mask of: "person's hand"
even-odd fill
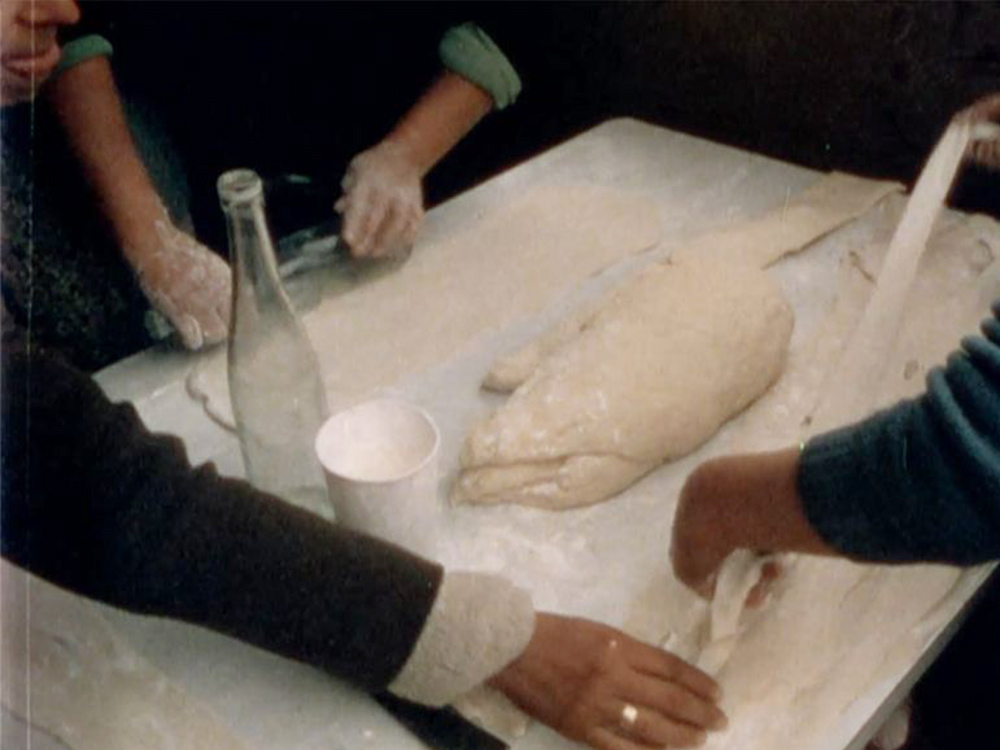
[[[168,221],[156,221],[155,238],[148,247],[138,252],[133,248],[130,254],[140,286],[152,305],[165,316],[177,331],[183,343],[188,349],[197,350],[203,346],[220,342],[227,337],[230,317],[231,297],[231,274],[228,264],[219,256]]]
[[[717,575],[723,563],[736,546],[729,528],[724,507],[726,501],[719,489],[719,474],[725,471],[725,465],[716,460],[701,465],[689,475],[681,491],[674,520],[670,553],[674,574],[680,581],[706,599],[713,598]]]
[[[372,148],[359,154],[353,158],[341,183],[343,194],[335,204],[334,209],[343,215],[342,237],[350,248],[353,256],[374,258],[405,256],[411,249],[424,215],[421,179],[421,171],[404,147],[391,141],[383,141]]]
[[[762,552],[794,551],[825,555],[838,555],[809,523],[797,488],[800,448],[794,447],[776,452],[728,456],[707,461],[692,472],[682,489],[674,521],[670,554],[676,577],[703,597],[712,598],[718,573],[726,558],[736,549],[746,549]],[[780,572],[773,566],[763,566],[761,586],[751,591],[747,603],[752,605],[764,595],[767,584]]]
[[[984,167],[1000,171],[1000,90],[978,100],[964,111],[964,115],[973,122],[972,139],[968,148],[969,158]]]
[[[534,635],[522,655],[488,681],[529,714],[571,739],[589,744],[597,750],[637,750],[641,748],[676,748],[700,746],[705,740],[707,730],[723,729],[728,721],[716,704],[720,688],[710,677],[670,653],[638,641],[610,627],[586,620],[538,613]]]

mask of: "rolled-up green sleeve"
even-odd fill
[[[100,34],[89,34],[69,41],[63,44],[61,59],[55,71],[57,75],[89,59],[100,56],[110,57],[113,53],[113,48],[110,42]]]
[[[521,81],[515,69],[504,53],[483,30],[473,23],[467,23],[448,29],[439,43],[439,56],[444,67],[470,81],[491,95],[497,110],[503,109],[515,101],[521,90]]]

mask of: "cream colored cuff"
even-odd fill
[[[398,675],[388,687],[391,692],[405,699],[432,706],[447,705],[498,672],[519,656],[527,645],[534,631],[534,610],[529,593],[498,576],[478,573],[454,572],[446,574],[428,618],[409,658]]]

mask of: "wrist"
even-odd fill
[[[492,686],[492,678],[521,656],[535,635],[535,614],[529,594],[500,577],[488,574],[450,571],[443,579],[437,597],[413,650],[389,689],[398,696],[429,705],[444,706],[484,682]]]
[[[171,231],[174,225],[157,197],[150,200],[136,200],[134,205],[125,210],[109,210],[108,214],[112,230],[126,259],[137,271],[153,255],[163,249],[165,236]]]
[[[398,163],[402,164],[407,171],[411,171],[419,179],[423,178],[436,161],[421,148],[421,139],[419,133],[414,133],[411,128],[397,127],[380,142],[377,147],[387,152]]]
[[[683,490],[677,523],[683,522],[689,546],[695,546],[705,558],[722,561],[734,550],[748,545],[740,536],[742,525],[734,512],[736,507],[743,499],[732,495],[731,488],[740,484],[730,474],[730,457],[709,460],[696,468],[687,479]]]
[[[714,481],[714,503],[719,507],[717,520],[721,536],[730,549],[742,548],[772,551],[791,551],[824,554],[834,554],[809,523],[798,490],[798,473],[800,450],[798,446],[781,451],[733,456],[720,459],[708,466],[710,481]]]

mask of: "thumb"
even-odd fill
[[[198,350],[204,345],[204,336],[200,325],[198,321],[194,316],[185,313],[180,315],[174,322],[176,328],[184,346],[190,350]]]

